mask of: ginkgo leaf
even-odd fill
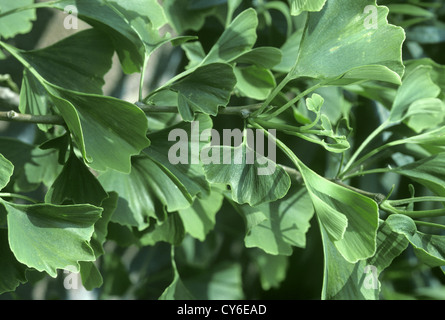
[[[0,36],[6,39],[11,38],[18,34],[23,34],[29,32],[32,28],[32,21],[36,19],[36,9],[29,9],[31,10],[22,11],[11,14],[0,18]],[[35,1],[31,0],[18,0],[16,1],[1,1],[0,6],[0,12],[4,13],[25,6],[30,5]]]
[[[379,299],[380,293],[380,277],[383,272],[392,262],[397,257],[407,248],[408,242],[403,236],[393,231],[390,227],[388,223],[381,221],[377,234],[377,246],[376,253],[370,258],[353,263],[346,261],[338,251],[324,229],[322,229],[323,245],[325,253],[325,266],[322,299],[333,300],[375,300]]]
[[[12,163],[1,154],[0,155],[0,190],[7,186],[13,173],[14,169],[14,167]]]
[[[63,10],[68,6],[75,7],[77,11],[76,15],[81,19],[98,29],[106,33],[112,40],[122,66],[125,73],[129,73],[140,72],[144,64],[146,57],[155,49],[164,43],[169,41],[168,37],[162,38],[158,32],[158,29],[167,22],[162,7],[154,0],[136,0],[126,1],[84,0],[63,0],[55,2],[48,2],[47,6]]]
[[[326,2],[326,0],[290,0],[291,6],[291,14],[294,15],[298,15],[303,12],[306,11],[320,11],[323,7]]]
[[[206,153],[212,153],[212,157],[219,160],[203,164],[207,179],[213,183],[221,183],[230,185],[233,200],[240,204],[247,203],[252,206],[276,200],[285,196],[290,186],[290,178],[283,168],[271,160],[259,154],[244,143],[236,147],[221,146],[209,147]],[[256,160],[249,163],[248,154],[255,155]],[[266,170],[265,174],[258,174],[262,170]]]
[[[96,259],[93,251],[89,244],[94,231],[94,224],[100,217],[102,209],[89,205],[59,206],[45,204],[29,205],[20,205],[1,201],[1,205],[7,210],[8,237],[11,250],[18,261],[34,269],[47,272],[51,277],[56,277],[58,269],[65,269],[75,272],[79,272],[79,261],[92,261]]]
[[[346,0],[328,0],[320,12],[310,12],[306,24],[295,65],[291,71],[290,78],[301,77],[308,77],[320,79],[328,79],[349,78],[353,81],[359,73],[361,80],[370,77],[376,80],[383,80],[400,84],[400,79],[404,71],[401,55],[401,47],[405,37],[403,29],[389,24],[386,19],[388,12],[386,7],[376,5],[375,1],[367,0],[350,1]],[[375,10],[375,22],[378,28],[368,27],[365,21],[367,17],[363,10],[368,6],[372,6]],[[374,72],[375,67],[379,72]]]
[[[401,235],[404,235],[413,247],[418,258],[423,262],[432,267],[445,265],[445,236],[428,234],[418,231],[415,223],[409,216],[398,214],[394,214],[387,218],[387,222],[393,231]]]
[[[170,86],[170,90],[177,92],[178,96],[178,110],[183,119],[187,121],[191,121],[195,118],[194,114],[198,112],[210,115],[217,115],[219,106],[225,106],[228,104],[231,94],[236,83],[236,79],[231,66],[223,63],[213,63],[197,68],[193,73]]]

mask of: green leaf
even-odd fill
[[[306,189],[301,186],[293,185],[287,194],[284,198],[273,202],[252,207],[245,205],[241,206],[237,205],[235,207],[246,220],[247,229],[247,233],[245,237],[245,243],[246,247],[258,247],[268,254],[275,255],[291,255],[294,247],[306,248],[306,234],[310,227],[310,221],[314,214],[314,209],[309,195]],[[251,220],[253,216],[260,217],[265,217],[259,221]]]
[[[99,0],[64,0],[58,2],[48,3],[48,7],[53,7],[63,11],[66,6],[76,6],[78,17],[94,27],[104,32],[109,36],[113,43],[125,73],[129,73],[140,72],[145,62],[146,58],[154,50],[170,39],[160,37],[158,30],[166,21],[162,7],[158,4],[156,0],[131,0],[123,2]]]
[[[31,145],[15,139],[7,138],[0,138],[0,149],[2,153],[14,166],[14,171],[11,180],[14,192],[29,191],[36,189],[42,182],[47,186],[51,184],[60,172],[62,167],[58,163],[58,155],[56,150],[43,150],[36,146]]]
[[[90,167],[103,172],[109,168],[128,173],[131,165],[131,156],[138,154],[151,143],[146,136],[148,128],[147,119],[143,111],[133,104],[115,98],[77,92],[68,90],[47,84],[46,87],[50,94],[53,101],[65,120],[85,160]]]
[[[389,225],[385,222],[381,222],[377,234],[377,238],[376,253],[370,258],[353,263],[346,261],[338,251],[324,229],[322,231],[325,259],[324,282],[323,287],[322,298],[330,300],[375,300],[379,299],[380,287],[379,278],[382,273],[392,262],[397,257],[408,247],[408,241],[401,235],[392,231]]]
[[[218,191],[212,191],[209,195],[203,198],[197,197],[195,199],[192,206],[188,208],[178,210],[178,213],[182,220],[184,226],[185,232],[189,234],[193,237],[201,241],[205,240],[207,235],[215,226],[215,216],[220,209],[224,198]]]
[[[1,154],[0,155],[0,190],[7,186],[14,171],[14,165],[7,159]]]
[[[112,58],[114,51],[112,44],[106,34],[95,29],[88,29],[77,33],[43,49],[28,51],[18,51],[18,54],[42,77],[47,81],[53,84],[71,90],[89,93],[101,94],[104,83],[104,77],[112,65]],[[42,99],[43,92],[42,88],[38,88],[39,90],[35,93],[38,97],[30,97],[34,99]],[[35,79],[32,79],[31,88],[36,88]]]
[[[192,300],[196,299],[193,296],[185,286],[183,282],[180,277],[176,264],[174,257],[173,248],[172,249],[171,262],[174,274],[173,280],[171,284],[167,287],[159,298],[159,300]]]
[[[91,171],[87,168],[83,162],[78,159],[76,155],[72,152],[62,171],[49,189],[45,197],[46,202],[54,204],[91,204],[96,206],[100,206],[103,200],[108,197],[108,195],[98,181]]]
[[[137,236],[139,239],[139,243],[144,246],[152,246],[159,242],[164,242],[169,243],[175,246],[180,245],[183,240],[185,235],[185,231],[184,226],[182,220],[178,214],[175,212],[173,213],[168,213],[164,221],[158,221],[151,223],[149,227],[145,229],[139,235],[137,232]]]
[[[419,183],[425,186],[435,193],[440,196],[445,196],[445,153],[439,153],[439,154],[424,158],[418,161],[396,168],[391,169],[391,171],[410,178]]]
[[[39,271],[46,271],[52,278],[57,276],[57,269],[65,269],[75,272],[79,271],[79,261],[95,261],[95,255],[89,244],[94,231],[94,224],[100,216],[103,209],[89,205],[59,206],[45,204],[31,205],[20,205],[1,201],[7,212],[8,234],[10,247],[18,261]]]
[[[344,0],[329,0],[320,12],[312,12],[308,14],[308,19],[304,31],[296,63],[289,76],[292,78],[305,77],[334,80],[340,77],[356,79],[359,74],[361,79],[369,78],[376,80],[389,81],[400,85],[400,79],[404,71],[404,67],[401,58],[401,47],[405,37],[403,29],[388,24],[386,19],[389,10],[385,7],[375,5],[375,1],[365,0],[352,1]],[[367,16],[363,9],[369,5],[374,6],[376,15],[372,22],[376,23],[377,29],[367,25],[367,18],[373,16]]]
[[[167,0],[163,2],[163,7],[165,11],[165,15],[167,16],[169,23],[175,30],[178,34],[182,34],[187,31],[197,31],[201,29],[204,24],[207,17],[214,13],[214,7],[207,7],[199,9],[195,9],[191,8],[196,1],[194,0]]]
[[[8,243],[8,231],[5,229],[0,229],[0,251],[2,254],[0,261],[0,294],[7,292],[14,291],[19,285],[28,281],[26,277],[26,266],[18,262],[11,250]]]
[[[234,60],[237,63],[255,65],[253,66],[261,67],[266,69],[270,69],[272,68],[281,62],[283,55],[280,49],[273,47],[256,47],[245,53],[241,55]]]
[[[207,64],[217,62],[230,62],[251,50],[257,39],[256,29],[258,25],[258,19],[256,11],[252,8],[249,8],[239,14],[224,31],[223,33],[217,41],[212,47],[202,63]]]
[[[429,66],[418,66],[405,75],[402,85],[399,88],[393,103],[388,121],[395,123],[399,121],[402,121],[408,117],[407,112],[410,108],[412,113],[414,107],[410,107],[417,101],[426,98],[435,98],[440,94],[440,89],[432,80],[430,74],[432,68]]]
[[[204,168],[207,179],[212,183],[230,184],[232,199],[240,204],[247,203],[253,207],[262,203],[269,202],[279,199],[285,196],[290,187],[290,178],[283,168],[279,166],[274,162],[258,153],[249,147],[246,143],[242,143],[239,147],[235,147],[221,146],[209,147],[206,152],[212,154],[212,160],[204,164]],[[249,161],[250,156],[255,156],[255,161]],[[266,164],[263,167],[260,162]],[[265,174],[260,172],[266,170]],[[226,160],[230,157],[230,161]],[[214,162],[213,158],[217,159]]]
[[[32,21],[36,19],[36,9],[32,9],[28,10],[22,11],[7,15],[0,18],[0,37],[7,39],[13,37],[18,34],[24,34],[29,32],[32,28]],[[0,3],[0,12],[3,13],[19,8],[23,7],[28,6],[35,2],[32,0],[20,0],[14,1],[2,0]]]
[[[23,73],[22,87],[20,93],[20,101],[19,108],[20,112],[26,114],[41,115],[45,115],[52,114],[51,109],[50,101],[46,90],[43,85],[39,82],[33,74],[29,72],[25,69]],[[37,124],[39,128],[44,131],[48,131],[53,125]]]
[[[240,263],[230,262],[221,262],[204,270],[200,270],[195,274],[182,279],[183,282],[186,287],[197,300],[239,300],[244,298],[244,295],[242,285],[242,269]]]
[[[217,115],[219,106],[226,106],[229,102],[232,91],[236,84],[236,79],[231,66],[227,64],[219,63],[214,63],[197,68],[193,73],[181,80],[171,85],[169,89],[178,93],[178,107],[181,117],[186,121],[191,121],[195,118],[195,114],[198,112],[210,115]]]
[[[300,14],[305,11],[319,11],[322,9],[326,2],[326,0],[290,0],[291,6],[291,14],[296,16]]]
[[[181,183],[161,164],[151,159],[147,156],[140,156],[133,159],[131,174],[126,174],[114,171],[108,171],[99,176],[99,180],[104,187],[109,192],[114,191],[119,194],[119,199],[116,211],[111,220],[123,225],[134,226],[141,230],[149,226],[148,219],[150,217],[161,220],[166,220],[166,211],[175,211],[190,206],[192,199]]]
[[[302,163],[300,163],[300,170],[313,203],[318,218],[337,249],[346,260],[352,263],[371,257],[375,253],[376,247],[376,235],[378,227],[378,205],[371,199],[321,177]]]
[[[283,281],[285,281],[287,272],[289,267],[289,260],[287,256],[279,255],[273,255],[267,254],[260,250],[255,250],[251,255],[253,259],[258,267],[260,275],[261,286],[263,290],[278,289]]]
[[[399,214],[393,214],[388,217],[387,222],[393,231],[406,237],[410,243],[414,248],[416,255],[419,259],[430,267],[441,266],[445,266],[445,236],[426,234],[418,231],[415,223],[410,217]]]
[[[442,123],[445,117],[445,103],[439,99],[435,98],[426,98],[417,100],[410,105],[406,114],[406,124],[416,132],[419,133],[427,129],[430,129],[436,127]]]
[[[267,97],[276,85],[275,78],[270,70],[259,67],[252,65],[253,66],[235,68],[235,74],[237,81],[236,88],[242,96],[258,100],[263,100],[267,98]]]

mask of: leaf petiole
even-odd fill
[[[26,196],[18,194],[12,193],[0,193],[0,198],[13,198],[25,200],[29,202],[36,204],[40,202],[36,200]]]

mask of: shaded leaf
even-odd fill
[[[108,197],[108,195],[93,174],[85,165],[83,162],[78,159],[76,155],[72,152],[62,171],[49,189],[45,197],[46,202],[54,204],[91,204],[96,206],[100,206],[103,200]]]
[[[236,88],[240,93],[243,96],[258,100],[263,100],[267,98],[267,97],[276,85],[275,78],[270,70],[262,68],[252,65],[253,66],[235,68],[234,70],[237,81]]]
[[[14,167],[12,163],[1,154],[0,155],[0,190],[7,186],[9,182],[12,175],[13,175]]]
[[[27,282],[26,273],[27,267],[24,265],[18,262],[11,250],[8,243],[8,231],[5,229],[0,229],[0,251],[2,255],[0,262],[0,294],[13,291],[21,284]]]

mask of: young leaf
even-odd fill
[[[17,12],[0,18],[0,37],[7,39],[13,37],[18,34],[24,34],[29,32],[32,28],[32,21],[36,19],[36,11],[37,10],[33,9]],[[20,0],[14,1],[2,0],[0,3],[0,12],[3,13],[19,8],[27,6],[32,4],[35,2],[32,0]]]
[[[96,259],[92,249],[89,244],[94,231],[94,224],[100,217],[102,209],[91,205],[58,206],[45,204],[31,205],[19,205],[2,201],[1,203],[7,212],[8,234],[10,247],[18,261],[39,271],[46,271],[51,277],[56,277],[58,269],[67,269],[73,272],[79,272],[79,261],[92,261]]]
[[[389,81],[400,85],[400,79],[404,71],[401,54],[401,47],[405,37],[403,29],[389,24],[386,19],[388,12],[386,7],[376,5],[375,1],[365,0],[352,1],[344,0],[328,0],[320,12],[309,12],[307,21],[295,66],[291,71],[290,78],[309,77],[319,79],[336,79],[340,77],[348,79],[352,82],[357,80],[370,78],[374,80]],[[374,6],[376,13],[374,23],[379,27],[368,26],[364,9],[368,6]],[[379,72],[374,71],[375,67]]]

